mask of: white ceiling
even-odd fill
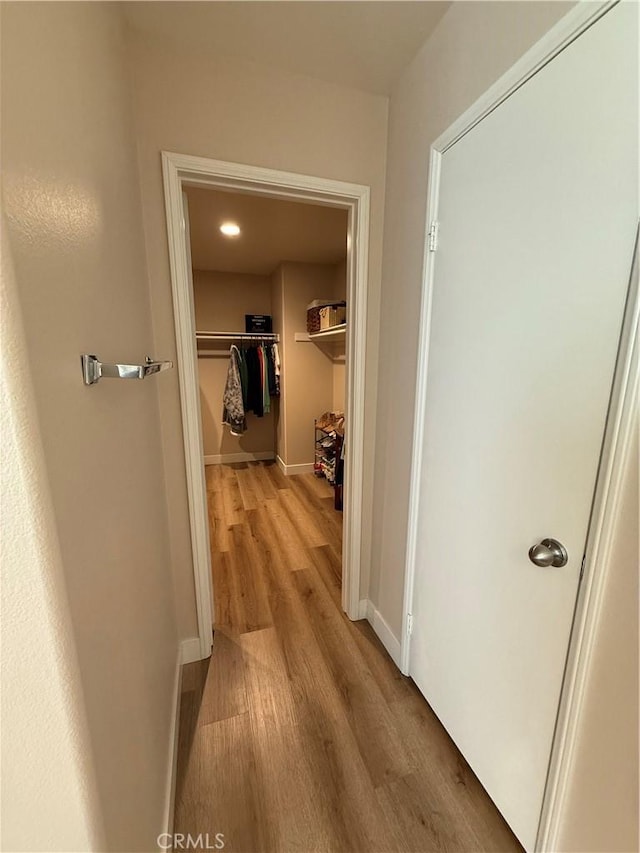
[[[268,275],[283,261],[335,264],[341,261],[346,255],[347,211],[342,209],[201,188],[190,187],[186,190],[188,198],[192,256],[192,265],[196,269]],[[233,238],[226,237],[218,230],[224,221],[233,221],[241,227],[241,235]]]
[[[376,0],[305,2],[253,2],[246,0],[231,2],[162,2],[146,1],[122,3],[129,24],[135,29],[187,47],[254,62],[379,94],[389,94],[394,83],[451,4],[426,0]]]

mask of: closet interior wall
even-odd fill
[[[345,340],[335,344],[331,352],[332,364],[333,401],[332,406],[333,411],[345,411],[346,390],[346,381]],[[346,301],[347,297],[346,262],[346,257],[342,262],[336,265],[333,284],[333,290],[329,295],[337,301]]]
[[[282,366],[280,410],[277,425],[277,456],[289,473],[303,473],[313,470],[315,443],[314,420],[326,411],[337,410],[344,411],[344,345],[320,345],[307,341],[296,340],[296,335],[306,333],[307,305],[317,298],[343,299],[346,291],[346,262],[335,265],[283,262],[272,275],[272,300],[273,330],[280,335]]]
[[[272,411],[260,418],[251,413],[247,415],[248,430],[241,436],[234,436],[222,423],[222,402],[229,361],[228,357],[229,345],[216,345],[215,351],[207,341],[198,345],[198,365],[204,456],[207,463],[237,460],[237,454],[251,454],[263,459],[275,458],[275,434],[278,404],[276,399],[272,398]],[[267,276],[201,270],[193,269],[195,319],[197,331],[217,331],[242,332],[245,328],[245,314],[272,314],[271,279]],[[206,356],[203,351],[214,354]]]
[[[197,331],[244,332],[246,314],[267,314],[273,317],[273,332],[280,335],[279,349],[282,364],[281,397],[272,399],[272,411],[260,418],[248,412],[246,433],[235,437],[222,422],[222,403],[229,361],[227,345],[213,347],[205,341],[198,344],[198,364],[204,459],[209,464],[237,461],[241,458],[272,459],[278,457],[289,473],[312,472],[314,460],[314,420],[326,411],[345,411],[345,357],[344,342],[318,343],[296,341],[296,335],[306,333],[307,307],[315,298],[346,299],[346,260],[336,264],[321,264],[282,262],[270,276],[193,269],[195,322]]]

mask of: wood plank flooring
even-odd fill
[[[312,474],[286,477],[271,462],[206,467],[215,605],[215,632],[212,659],[184,667],[174,832],[194,835],[224,833],[225,850],[264,853],[326,851],[389,853],[397,851],[521,851],[517,840],[411,680],[400,674],[366,621],[351,623],[340,610],[342,514],[335,512],[331,488]]]

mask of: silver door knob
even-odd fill
[[[528,552],[530,560],[536,565],[542,567],[561,567],[566,565],[568,561],[568,555],[566,550],[562,544],[556,540],[551,538],[547,538],[542,540],[539,544],[534,545]]]

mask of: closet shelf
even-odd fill
[[[314,340],[330,338],[338,339],[346,336],[346,323],[340,325],[328,328],[317,332],[309,333],[309,339],[313,341]]]
[[[227,341],[258,340],[268,342],[280,342],[279,334],[275,333],[258,333],[236,332],[196,331],[196,340],[209,342],[214,341]]]

